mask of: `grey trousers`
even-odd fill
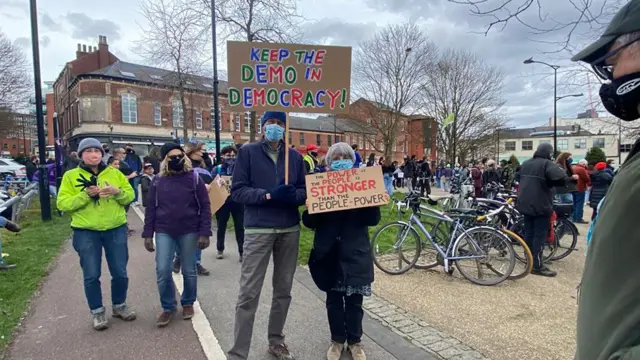
[[[248,358],[252,337],[255,314],[258,307],[261,291],[272,252],[274,261],[272,282],[273,288],[273,294],[268,326],[268,339],[269,345],[276,345],[285,343],[283,331],[291,301],[291,292],[295,270],[296,271],[300,231],[286,233],[260,234],[246,234],[243,249],[243,258],[238,299],[236,307],[234,333],[234,344],[227,354],[229,360],[244,360]]]

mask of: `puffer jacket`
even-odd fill
[[[613,180],[613,176],[606,170],[596,171],[590,175],[591,179],[592,188],[589,197],[589,203],[592,208],[596,208],[601,200],[606,194]]]

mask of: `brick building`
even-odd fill
[[[0,138],[0,146],[2,155],[7,156],[30,155],[34,153],[34,147],[37,143],[37,134],[36,117],[32,114],[25,114],[13,113],[8,115],[11,119],[10,121],[11,125],[11,129],[3,129]]]

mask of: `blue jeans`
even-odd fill
[[[435,183],[436,181],[436,186],[437,188],[441,188],[441,180],[440,176],[436,176]]]
[[[392,174],[388,173],[384,173],[383,176],[385,189],[387,192],[390,197],[393,193],[393,178]]]
[[[565,193],[563,194],[556,194],[555,197],[555,201],[557,201],[561,203],[573,203],[573,195],[570,193]]]
[[[576,192],[572,192],[573,196],[573,213],[572,218],[574,222],[580,221],[583,220],[583,213],[586,196],[586,192],[574,191]]]
[[[9,220],[4,217],[0,216],[0,228],[4,228],[8,222],[8,221]],[[0,265],[4,264],[4,262],[2,256],[2,244],[1,231],[0,234]]]
[[[80,258],[80,263],[83,274],[85,295],[90,309],[93,314],[104,312],[102,298],[100,278],[101,274],[102,252],[103,247],[111,278],[111,294],[113,307],[119,307],[125,304],[128,287],[127,265],[129,256],[127,238],[127,226],[125,225],[106,231],[98,231],[78,229],[73,230],[72,240],[73,246]]]
[[[197,247],[195,255],[196,259],[196,264],[199,265],[201,264],[202,253],[202,249],[198,248]],[[180,248],[178,247],[176,247],[175,256],[175,258],[180,259]]]
[[[197,285],[196,256],[198,233],[192,233],[174,237],[164,233],[156,233],[156,269],[157,281],[161,304],[164,311],[171,312],[175,311],[177,306],[175,296],[175,285],[172,276],[174,254],[179,250],[184,286],[181,299],[181,306],[193,305],[197,296]]]
[[[134,191],[134,198],[133,202],[137,202],[138,200],[138,189],[140,178],[140,176],[137,176],[130,180],[129,181]]]

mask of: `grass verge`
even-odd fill
[[[2,229],[3,252],[10,255],[4,258],[6,263],[18,265],[15,269],[0,272],[0,358],[2,358],[11,339],[16,326],[27,309],[29,301],[47,273],[50,262],[56,258],[63,243],[71,235],[70,220],[68,216],[59,217],[53,209],[53,219],[45,223],[41,222],[39,202],[34,201],[32,208],[26,209],[20,222],[22,232],[15,234]]]

